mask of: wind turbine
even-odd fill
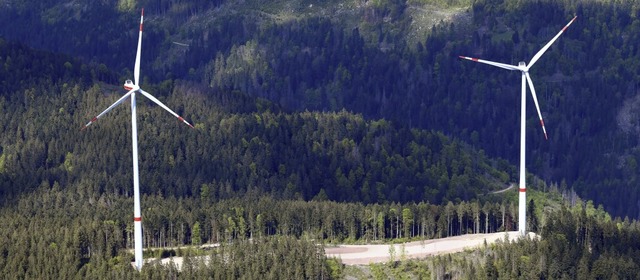
[[[518,230],[522,236],[526,234],[526,196],[525,173],[525,135],[526,95],[526,84],[528,83],[545,137],[548,140],[546,131],[533,84],[528,71],[548,49],[572,23],[577,19],[576,15],[569,23],[565,25],[563,29],[541,49],[537,52],[531,60],[528,65],[523,61],[519,62],[518,66],[463,56],[459,56],[460,58],[473,61],[487,64],[508,70],[521,72],[521,115],[520,144],[519,201],[519,226]]]
[[[137,131],[136,114],[136,93],[140,93],[167,111],[192,128],[194,127],[183,118],[170,109],[152,95],[146,92],[139,87],[139,82],[140,64],[144,9],[142,9],[141,14],[139,37],[137,48],[136,58],[134,68],[134,83],[130,80],[125,81],[124,87],[128,92],[105,110],[88,122],[81,130],[83,130],[96,121],[105,114],[128,98],[131,97],[131,113],[132,135],[133,178],[134,192],[134,241],[135,267],[139,272],[143,264],[142,243],[142,232],[140,202],[139,180],[138,159]]]

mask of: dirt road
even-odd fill
[[[402,244],[388,245],[342,245],[334,247],[326,247],[325,252],[328,257],[336,257],[341,259],[344,264],[351,265],[388,262],[390,259],[390,252],[393,251],[395,256],[395,260],[400,260],[401,256],[410,259],[423,258],[427,256],[458,252],[468,249],[482,246],[486,240],[488,245],[506,237],[510,240],[515,239],[519,237],[518,231],[487,234],[474,234],[438,239],[411,242]],[[394,250],[390,250],[390,246],[394,246]],[[533,233],[529,236],[535,236]],[[402,252],[404,244],[404,253]]]
[[[434,255],[459,252],[464,250],[482,246],[486,240],[487,244],[491,244],[506,237],[511,241],[520,237],[517,231],[486,234],[473,234],[437,239],[410,242],[402,244],[387,245],[341,245],[330,247],[325,247],[325,254],[329,257],[333,257],[340,258],[343,264],[352,265],[389,262],[390,258],[390,247],[394,246],[394,259],[399,261],[402,257],[408,259],[416,259]],[[166,265],[171,263],[175,264],[178,270],[182,269],[183,257],[173,257],[159,260],[151,258],[145,261],[150,262],[159,261]],[[193,257],[193,261],[200,262],[208,262],[210,256]],[[534,233],[530,233],[529,238],[536,236]]]

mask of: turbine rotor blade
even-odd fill
[[[508,70],[516,70],[520,71],[523,70],[517,67],[517,66],[506,64],[490,61],[476,58],[461,56],[459,56],[459,58],[469,60],[476,62],[482,63],[502,68]]]
[[[110,106],[105,110],[91,120],[85,125],[80,129],[83,130],[96,121],[105,114],[117,106],[129,97],[134,91],[133,90],[128,92]]]
[[[186,124],[192,128],[194,128],[194,126],[192,125],[184,119],[184,118],[177,114],[153,96],[150,94],[141,89],[140,88],[140,92],[146,97],[173,115],[181,121]]]
[[[534,65],[538,60],[549,48],[576,19],[577,17],[576,15],[569,23],[565,25],[563,29],[552,39],[541,49],[537,52],[531,60],[527,67],[527,69],[528,69]]]
[[[142,35],[143,31],[143,21],[144,9],[142,9],[141,14],[140,24],[139,37],[137,48],[136,58],[134,68],[134,79],[135,85],[139,85],[140,66],[141,52]]]
[[[541,125],[544,133],[545,139],[546,140],[548,140],[548,138],[544,123],[540,109],[538,102],[537,97],[533,83],[528,72],[524,72],[530,89],[533,97],[534,103],[536,107],[540,122]]]

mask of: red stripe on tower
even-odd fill
[[[141,33],[143,30],[143,22],[144,12],[144,8],[142,8],[141,15],[140,31]]]
[[[141,222],[141,217],[134,217],[134,222]]]
[[[519,192],[526,192],[526,188],[519,188]]]

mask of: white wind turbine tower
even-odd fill
[[[144,9],[142,9],[141,15],[139,37],[136,58],[134,68],[134,83],[130,80],[125,81],[124,88],[129,91],[105,110],[86,124],[82,129],[84,129],[96,121],[105,114],[121,103],[130,96],[131,100],[131,112],[132,134],[132,150],[134,197],[134,241],[135,267],[139,272],[143,264],[142,243],[142,229],[141,220],[140,199],[139,182],[138,159],[137,131],[136,114],[136,93],[140,93],[167,111],[192,128],[194,127],[183,118],[170,109],[152,95],[146,92],[139,87],[140,60],[141,54],[141,47],[143,27],[143,19]]]
[[[522,236],[526,234],[526,196],[525,173],[525,135],[526,95],[526,83],[528,83],[537,111],[544,134],[546,140],[548,139],[532,80],[529,74],[529,70],[547,50],[572,23],[577,19],[576,15],[559,33],[540,50],[534,56],[528,65],[522,60],[517,66],[463,56],[459,56],[460,58],[487,64],[508,70],[516,71],[520,71],[522,76],[521,91],[521,110],[520,149],[519,192],[519,226],[518,230]]]

